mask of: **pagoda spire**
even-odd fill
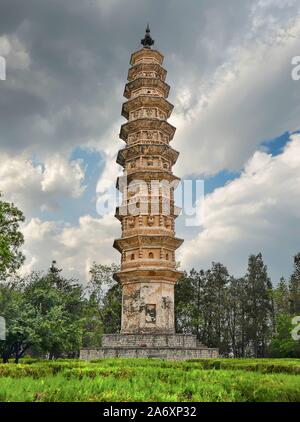
[[[144,47],[145,48],[151,48],[151,47],[154,43],[154,41],[151,36],[150,33],[150,31],[149,24],[147,24],[145,36],[141,41],[141,43]]]

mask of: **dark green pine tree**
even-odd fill
[[[247,318],[246,333],[246,343],[249,348],[248,353],[253,355],[256,357],[264,357],[266,354],[267,346],[270,340],[272,333],[273,310],[272,289],[272,285],[267,273],[267,268],[263,261],[262,254],[260,253],[257,255],[250,255],[248,263],[248,270],[245,277],[246,285],[247,304],[245,309]]]
[[[289,286],[283,277],[282,277],[277,287],[273,289],[273,294],[275,314],[275,330],[269,349],[269,355],[273,357],[283,357],[299,358],[300,354],[300,342],[293,339],[291,335],[291,332],[294,327],[292,323],[293,314],[291,314],[291,311],[295,311],[295,301],[291,300],[290,296],[297,297],[296,280],[295,273],[291,276]]]
[[[221,354],[227,350],[227,342],[226,317],[225,298],[226,300],[226,287],[229,281],[229,275],[226,267],[219,263],[212,262],[212,268],[205,273],[205,280],[202,305],[203,319],[203,327],[200,339],[203,343],[211,347],[218,347]]]
[[[108,334],[111,333],[116,333],[120,331],[121,327],[121,318],[122,296],[122,290],[120,284],[117,283],[110,287],[105,296],[103,303],[102,316],[103,314],[103,321],[104,333]]]
[[[290,308],[289,293],[289,289],[286,281],[284,277],[281,277],[279,282],[277,286],[273,289],[273,293],[274,309],[276,315],[281,314],[289,314]]]
[[[288,288],[289,290],[290,313],[290,314],[295,315],[300,315],[300,253],[298,253],[294,258],[294,271],[291,276],[290,279]]]
[[[228,339],[227,353],[235,357],[244,357],[245,355],[246,330],[247,320],[246,313],[247,299],[245,285],[245,279],[243,278],[238,279],[231,277],[229,286],[227,287],[225,304],[226,314],[226,327]]]
[[[200,317],[198,311],[197,303],[200,293],[198,293],[196,288],[198,275],[202,271],[198,272],[194,269],[192,269],[189,274],[185,271],[182,276],[175,286],[175,324],[176,332],[181,333],[198,334],[197,327],[199,324]]]

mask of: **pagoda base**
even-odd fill
[[[105,334],[102,340],[102,347],[99,349],[82,349],[80,352],[80,358],[84,360],[90,360],[102,358],[154,358],[176,360],[181,360],[197,358],[216,358],[219,356],[218,349],[213,348],[209,348],[199,343],[195,335],[169,334]]]

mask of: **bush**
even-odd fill
[[[167,361],[148,359],[102,359],[92,362],[86,362],[78,360],[38,361],[19,364],[0,364],[0,401],[158,401],[296,401],[300,401],[300,377],[295,376],[299,371],[300,364],[298,360],[288,359],[200,359],[188,361]]]

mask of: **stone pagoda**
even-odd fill
[[[141,40],[142,48],[131,56],[128,80],[123,94],[127,101],[123,103],[122,114],[128,121],[121,126],[120,137],[125,143],[125,147],[118,152],[117,163],[123,167],[123,175],[117,179],[117,188],[122,192],[122,204],[116,209],[116,217],[121,222],[122,234],[112,245],[121,253],[121,270],[113,276],[122,287],[122,313],[121,332],[117,334],[108,334],[103,336],[101,350],[81,350],[81,356],[84,360],[99,357],[158,357],[172,359],[181,359],[199,357],[218,357],[218,350],[208,348],[198,343],[196,336],[176,334],[174,319],[174,286],[182,274],[176,270],[175,251],[184,241],[175,237],[175,220],[180,210],[174,205],[174,191],[180,179],[173,174],[172,169],[179,155],[170,145],[176,129],[168,121],[174,106],[167,100],[170,87],[165,81],[167,72],[163,67],[163,55],[152,47],[154,43],[147,25],[145,37]]]

